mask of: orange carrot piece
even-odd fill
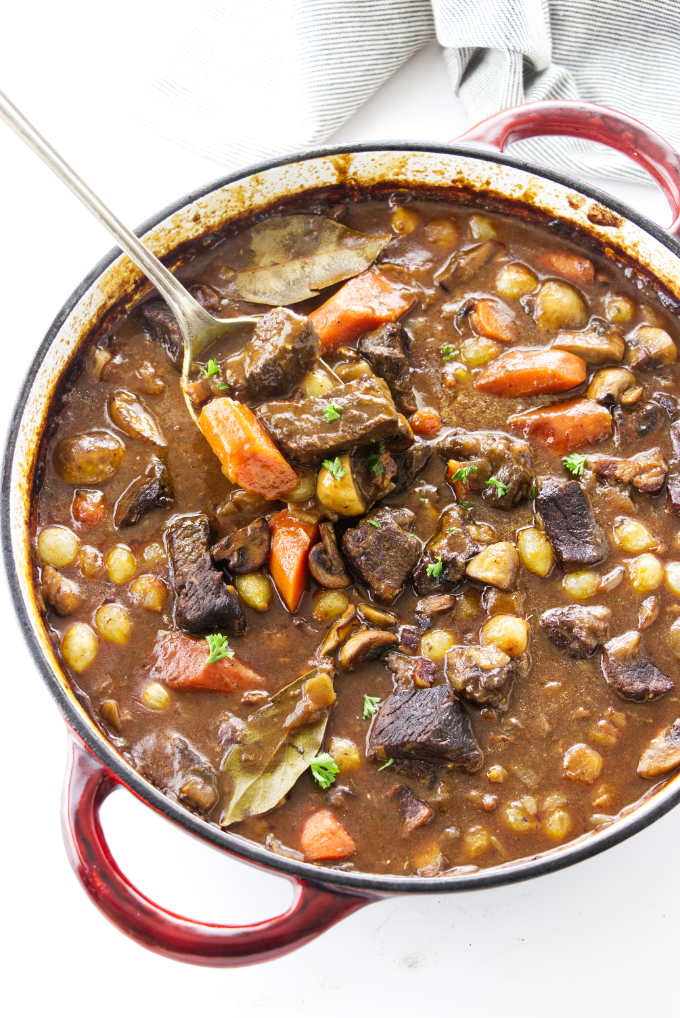
[[[441,418],[438,412],[431,408],[424,408],[415,412],[411,417],[409,422],[413,432],[422,437],[428,438],[432,437],[438,433],[442,426]]]
[[[264,688],[266,680],[236,656],[232,658],[223,658],[208,665],[209,647],[205,639],[192,637],[182,632],[161,630],[157,635],[153,650],[153,662],[149,678],[180,690],[205,690],[232,693],[258,688]]]
[[[470,315],[470,322],[475,332],[486,337],[508,344],[515,342],[517,335],[516,329],[512,314],[506,307],[493,300],[479,299]]]
[[[95,529],[105,520],[107,509],[103,493],[96,489],[88,489],[80,488],[75,491],[71,507],[71,513],[74,521],[87,529]]]
[[[344,858],[356,852],[356,844],[351,836],[330,809],[319,809],[308,817],[303,825],[300,837],[300,846],[306,858],[312,861],[317,861]]]
[[[268,499],[276,499],[292,489],[298,482],[297,474],[283,457],[251,410],[243,404],[228,397],[213,399],[203,407],[199,419],[200,429],[222,465],[223,471],[229,480],[248,491],[257,493]]]
[[[285,508],[272,517],[269,522],[271,537],[269,568],[270,574],[285,604],[290,612],[295,612],[306,585],[308,552],[318,536],[318,525],[297,519]]]
[[[516,414],[509,418],[508,423],[512,430],[521,433],[526,439],[533,439],[554,452],[563,455],[609,437],[612,432],[612,418],[607,408],[590,399],[577,399],[561,403],[557,403]]]
[[[375,268],[371,268],[347,282],[323,304],[312,312],[309,317],[321,339],[321,353],[327,353],[342,345],[350,345],[363,333],[387,322],[396,320],[411,306],[413,298],[402,285],[390,280]]]
[[[512,350],[498,357],[486,367],[476,381],[476,388],[481,391],[507,397],[513,397],[560,392],[574,388],[586,380],[586,364],[581,358],[566,351],[536,348]]]
[[[587,258],[565,250],[555,250],[541,253],[537,259],[539,265],[544,268],[577,284],[591,284],[594,280],[595,274],[593,262]]]

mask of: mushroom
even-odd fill
[[[466,568],[466,574],[469,578],[492,585],[502,590],[511,590],[515,585],[519,568],[519,556],[515,547],[511,542],[503,541],[488,546],[470,560]]]
[[[101,483],[113,477],[121,464],[126,447],[119,438],[107,431],[97,429],[64,439],[57,446],[54,456],[54,464],[57,473],[62,480],[73,485],[88,485]]]
[[[455,597],[450,594],[446,593],[444,594],[434,594],[420,599],[417,603],[415,611],[419,615],[429,616],[451,610],[455,604]]]
[[[457,251],[453,253],[435,274],[434,279],[438,284],[446,290],[461,282],[469,282],[502,247],[495,240],[487,240],[461,251]]]
[[[355,633],[345,642],[338,655],[338,663],[343,670],[350,671],[365,661],[377,658],[389,648],[397,645],[398,641],[396,634],[380,629],[364,629]]]
[[[569,352],[581,357],[588,364],[601,364],[608,361],[615,361],[620,362],[623,358],[625,350],[625,343],[620,334],[616,332],[601,334],[596,331],[588,330],[581,332],[561,332],[552,344],[552,347]]]
[[[668,727],[651,740],[640,756],[637,768],[637,775],[642,778],[653,778],[665,773],[680,764],[680,717]]]
[[[149,442],[161,448],[167,447],[167,442],[160,426],[155,417],[138,396],[124,389],[117,389],[110,396],[108,402],[108,411],[111,421],[129,436],[139,440]]]
[[[603,404],[617,403],[625,392],[635,386],[636,380],[634,374],[626,368],[610,368],[598,371],[593,377],[586,392],[587,397]]]
[[[370,603],[361,603],[357,606],[359,615],[363,621],[379,628],[391,628],[398,624],[398,618],[394,613]]]
[[[629,339],[628,355],[626,360],[632,367],[669,364],[677,360],[677,347],[668,332],[660,328],[648,325],[642,325],[636,331],[633,337]]]
[[[83,602],[83,595],[77,583],[65,577],[56,569],[50,565],[44,565],[41,574],[41,589],[44,599],[59,616],[67,616],[76,612]]]
[[[237,575],[254,572],[262,568],[267,560],[270,546],[270,530],[267,521],[264,517],[258,517],[245,527],[240,528],[218,541],[211,549],[212,558],[217,563],[223,564],[232,573]]]
[[[334,529],[332,523],[324,522],[319,525],[321,541],[314,545],[309,552],[308,563],[309,569],[313,577],[321,586],[332,589],[338,589],[348,586],[351,580],[345,569],[343,561],[338,549]]]
[[[145,471],[131,482],[119,497],[114,508],[113,520],[117,529],[134,525],[146,514],[155,508],[166,508],[174,503],[174,494],[170,477],[165,463],[156,456],[152,456]]]
[[[350,604],[339,618],[334,622],[320,646],[317,652],[322,656],[326,656],[334,652],[358,625],[356,607],[354,604]]]

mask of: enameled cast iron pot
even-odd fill
[[[487,869],[434,878],[404,877],[337,871],[285,858],[205,821],[162,794],[129,765],[103,735],[73,694],[45,630],[32,587],[29,533],[31,491],[40,440],[53,393],[76,351],[89,333],[132,305],[149,288],[136,268],[115,250],[96,266],[63,306],[35,356],[14,412],[4,464],[2,500],[3,550],[14,602],[37,665],[73,733],[63,806],[64,834],[71,863],[91,898],[118,927],[142,944],[176,959],[208,965],[238,965],[276,957],[301,945],[372,900],[396,894],[452,892],[494,886],[543,874],[593,855],[645,827],[680,800],[680,773],[605,828],[539,855]],[[141,230],[147,244],[172,267],[180,264],[187,245],[233,222],[282,202],[326,189],[388,192],[410,187],[502,211],[513,212],[572,234],[655,284],[672,311],[680,307],[680,157],[657,134],[623,114],[587,104],[547,102],[508,109],[477,126],[449,146],[382,144],[323,150],[263,165],[190,195],[150,220]],[[126,879],[110,853],[99,820],[99,807],[111,791],[122,784],[152,808],[219,849],[290,878],[297,888],[289,910],[270,920],[246,926],[221,926],[180,918],[149,900]],[[585,137],[617,148],[646,168],[663,188],[674,218],[668,232],[593,189],[501,154],[506,144],[529,137],[548,134]]]

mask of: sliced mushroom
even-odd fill
[[[77,611],[82,604],[84,599],[80,588],[76,582],[65,577],[53,567],[49,565],[43,565],[41,572],[41,588],[44,599],[59,616],[68,616]]]
[[[610,361],[620,362],[623,358],[625,350],[625,342],[619,333],[613,332],[602,334],[592,330],[587,330],[582,332],[561,332],[551,346],[555,348],[567,351],[579,356],[588,364],[600,364]]]
[[[637,768],[637,774],[642,778],[654,778],[669,771],[680,764],[680,717],[667,728],[650,741],[640,757]]]
[[[351,671],[358,665],[364,662],[378,657],[391,647],[395,647],[398,642],[397,636],[393,633],[384,630],[374,629],[364,629],[350,636],[338,653],[338,664],[344,671]]]
[[[417,602],[415,614],[429,616],[451,610],[455,605],[455,597],[451,594],[446,593],[444,594],[435,594],[422,598]]]
[[[470,578],[496,587],[501,590],[510,590],[515,586],[519,568],[519,556],[516,548],[511,542],[503,541],[491,545],[481,551],[471,559],[466,568],[466,575]]]
[[[365,622],[373,626],[380,628],[390,628],[396,626],[399,620],[395,614],[387,610],[370,603],[360,603],[357,607],[360,618]]]
[[[92,430],[61,441],[57,446],[54,456],[54,464],[59,477],[66,482],[75,485],[88,485],[101,483],[113,477],[119,468],[125,452],[125,445],[118,437],[105,430]]]
[[[625,392],[635,386],[636,380],[634,374],[626,368],[611,368],[598,371],[593,377],[585,394],[590,398],[602,404],[610,404],[617,403]]]
[[[350,604],[343,613],[333,624],[319,647],[318,652],[322,657],[333,653],[343,642],[358,625],[357,612],[355,604]]]
[[[231,573],[236,575],[254,572],[262,568],[267,560],[270,546],[270,530],[267,521],[264,517],[258,517],[245,527],[240,528],[216,543],[211,549],[212,558],[217,563],[224,564]]]
[[[110,396],[108,402],[108,412],[112,422],[129,436],[133,438],[151,443],[160,448],[167,448],[167,442],[160,426],[155,417],[138,396],[126,390],[117,389]]]
[[[122,528],[134,525],[146,514],[156,508],[166,508],[174,503],[174,494],[169,474],[165,463],[154,455],[143,474],[134,479],[119,497],[114,508],[113,520],[116,527]]]
[[[501,250],[501,245],[492,239],[463,250],[454,252],[435,274],[434,280],[446,290],[461,282],[468,282],[490,261],[493,256]]]
[[[638,328],[633,337],[629,339],[627,361],[632,367],[645,367],[668,364],[677,360],[677,347],[668,332],[658,327],[643,325]]]
[[[314,579],[322,586],[332,589],[338,589],[348,586],[351,580],[345,569],[343,561],[338,549],[334,529],[332,523],[324,522],[319,525],[321,541],[313,546],[309,554],[308,561],[309,569]]]

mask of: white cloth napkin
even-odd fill
[[[173,53],[155,59],[154,100],[145,115],[151,129],[229,170],[323,143],[417,50],[435,37],[441,44],[452,88],[463,102],[471,124],[504,107],[532,100],[560,98],[592,100],[633,114],[680,148],[680,0],[360,0],[193,0],[191,28]],[[516,150],[534,161],[580,176],[595,172],[631,182],[649,178],[619,154],[587,142],[551,139],[523,142]]]

